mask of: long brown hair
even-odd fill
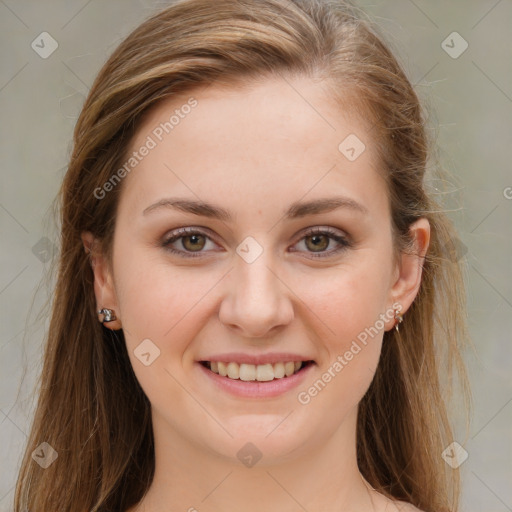
[[[380,363],[371,385],[360,404],[357,429],[357,455],[360,472],[374,488],[391,498],[407,501],[427,512],[452,512],[457,510],[460,490],[459,472],[448,467],[440,454],[454,440],[446,406],[456,369],[464,404],[469,407],[469,391],[461,352],[468,338],[465,316],[464,268],[457,254],[456,232],[426,183],[427,171],[441,173],[438,165],[427,165],[431,143],[426,135],[425,116],[413,87],[376,28],[355,7],[343,1],[315,0],[182,0],[146,20],[121,43],[97,75],[75,127],[73,153],[58,197],[61,231],[59,265],[40,383],[40,394],[15,493],[15,512],[123,511],[139,502],[151,483],[154,471],[154,451],[150,404],[132,370],[122,331],[113,332],[98,323],[91,267],[81,239],[81,232],[90,231],[101,241],[103,252],[110,257],[120,185],[100,199],[96,193],[121,165],[144,114],[163,99],[203,84],[244,82],[274,74],[321,77],[329,82],[333,97],[350,90],[360,112],[370,121],[388,189],[396,255],[410,247],[408,228],[419,216],[429,219],[432,239],[424,264],[420,290],[398,331],[385,332]],[[31,453],[44,441],[58,452],[58,459],[45,470],[32,460]]]

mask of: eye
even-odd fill
[[[328,257],[341,252],[348,248],[352,245],[346,237],[342,235],[337,231],[329,227],[316,227],[307,231],[299,243],[303,243],[309,253],[311,249],[311,255],[313,258],[324,257]],[[334,249],[327,251],[326,250],[330,245],[338,245]],[[330,243],[334,241],[334,244]]]
[[[167,250],[175,254],[186,257],[199,257],[203,251],[204,248],[208,246],[208,241],[213,243],[210,237],[206,233],[195,228],[181,228],[171,233],[172,234],[162,242],[162,246]],[[175,248],[174,244],[181,246],[181,249]]]
[[[307,251],[314,258],[331,256],[345,250],[352,245],[347,238],[342,235],[337,231],[329,227],[316,227],[307,231],[297,245],[303,242]],[[187,227],[178,229],[172,232],[162,243],[162,247],[172,253],[185,257],[200,257],[203,252],[209,252],[202,249],[208,248],[208,243],[214,244],[210,236],[205,232],[196,228]],[[328,251],[325,250],[332,245],[338,246],[333,249]],[[297,252],[295,249],[291,252]]]

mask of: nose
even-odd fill
[[[291,298],[292,294],[276,267],[264,253],[255,261],[248,263],[236,255],[235,268],[228,275],[226,282],[227,291],[222,301],[219,312],[219,319],[225,325],[237,331],[239,335],[251,338],[262,338],[290,323],[294,314]]]

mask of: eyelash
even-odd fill
[[[351,247],[352,243],[346,238],[342,236],[336,231],[329,227],[322,228],[318,227],[315,227],[304,233],[300,241],[309,236],[320,235],[326,235],[331,239],[339,243],[340,245],[337,249],[326,252],[325,251],[317,253],[311,252],[311,257],[316,258],[325,258],[341,252]],[[169,245],[180,239],[196,235],[203,236],[210,240],[212,240],[210,236],[205,232],[194,228],[181,228],[171,233],[172,234],[161,243],[164,249],[172,253],[185,257],[195,258],[196,257],[201,257],[202,251],[193,252],[174,249]]]

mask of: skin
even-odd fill
[[[145,498],[130,511],[156,512],[173,510],[230,511],[373,511],[418,510],[404,503],[391,501],[369,487],[357,468],[355,440],[357,406],[372,381],[379,359],[384,331],[394,328],[395,320],[388,317],[379,333],[305,406],[297,401],[297,392],[307,390],[351,345],[358,335],[399,302],[405,316],[420,287],[423,257],[429,245],[430,231],[427,219],[419,219],[411,228],[418,256],[401,255],[400,265],[393,265],[391,223],[385,184],[378,172],[378,161],[367,125],[329,99],[325,86],[306,77],[289,79],[269,78],[246,88],[212,85],[165,101],[148,115],[133,141],[132,150],[138,149],[155,127],[193,96],[199,103],[123,180],[113,247],[112,267],[98,250],[91,233],[83,233],[84,247],[91,252],[98,307],[114,308],[118,321],[106,324],[109,328],[123,328],[133,369],[152,406],[156,461],[155,478]],[[243,399],[219,391],[198,369],[195,361],[208,355],[233,351],[249,353],[292,352],[316,360],[310,379],[298,388],[271,399]],[[286,208],[294,202],[344,195],[366,207],[367,215],[345,208],[290,220],[282,217]],[[231,211],[235,218],[229,222],[162,207],[144,215],[142,210],[168,196],[207,201]],[[175,240],[172,248],[201,254],[196,258],[172,254],[161,245],[167,236],[179,227],[200,227],[212,236]],[[316,227],[328,227],[352,241],[352,246],[335,253],[338,243],[332,238],[320,238],[318,249],[304,231]],[[355,161],[349,161],[337,148],[349,134],[356,134],[367,148]],[[236,248],[249,235],[265,250],[254,262],[248,263],[236,253]],[[133,352],[148,337],[161,352],[149,366],[143,365]],[[245,467],[235,454],[248,442],[253,443],[263,456],[253,467]]]

